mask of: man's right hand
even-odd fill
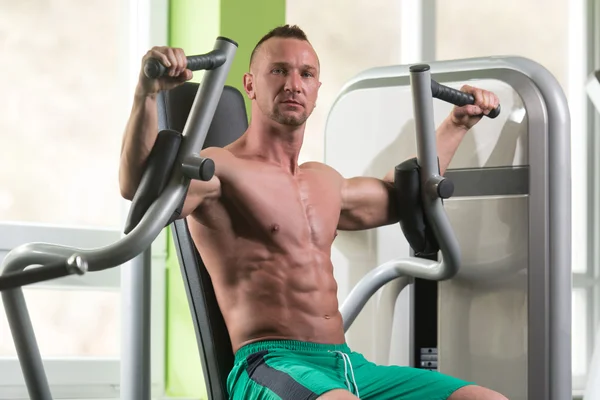
[[[187,61],[183,50],[179,48],[161,47],[157,46],[148,51],[142,59],[142,65],[139,77],[138,86],[135,93],[141,96],[154,95],[163,90],[170,90],[193,78],[193,72],[187,68]],[[143,71],[143,65],[148,58],[154,58],[161,62],[167,69],[167,74],[156,79],[147,78]]]

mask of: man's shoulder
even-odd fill
[[[204,149],[200,153],[202,157],[214,158],[233,157],[234,157],[233,153],[226,148],[220,147],[208,147]]]
[[[315,161],[309,161],[301,164],[300,167],[305,170],[325,171],[334,173],[338,173],[334,168],[324,163]]]
[[[334,168],[324,163],[315,161],[305,162],[305,163],[301,164],[300,168],[305,171],[313,171],[320,174],[326,175],[333,179],[340,180],[340,181],[344,179],[342,175]]]
[[[217,168],[223,172],[232,168],[238,168],[239,170],[240,165],[239,163],[244,161],[235,152],[230,149],[226,147],[207,147],[201,151],[200,156],[205,158],[209,158],[213,160],[217,166]]]
[[[201,155],[203,157],[216,158],[229,161],[240,162],[248,162],[255,161],[255,155],[245,153],[241,151],[237,147],[230,145],[231,146],[219,147],[208,147],[202,150]]]

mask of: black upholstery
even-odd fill
[[[179,219],[172,223],[171,227],[194,324],[209,400],[223,400],[227,398],[226,379],[233,365],[233,354],[227,329],[217,303],[210,277],[193,242],[185,219]],[[243,98],[240,92],[233,87],[225,86],[203,147],[223,147],[240,137],[248,126],[247,116]],[[199,86],[198,84],[189,82],[168,92],[161,92],[158,98],[159,130],[170,129],[182,132]]]

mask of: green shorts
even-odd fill
[[[351,351],[347,344],[331,345],[294,341],[278,340],[257,342],[245,346],[238,350],[235,356],[234,366],[228,377],[227,385],[230,399],[253,399],[270,400],[281,399],[306,400],[313,399],[333,389],[343,389],[349,391],[361,399],[445,400],[456,390],[471,383],[432,371],[400,366],[379,366],[366,360],[361,354]]]

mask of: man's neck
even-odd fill
[[[273,122],[262,122],[260,123],[251,123],[246,133],[246,147],[251,153],[260,155],[263,159],[280,165],[294,175],[297,171],[299,153],[302,146],[305,127],[305,123],[298,127],[286,126]]]

